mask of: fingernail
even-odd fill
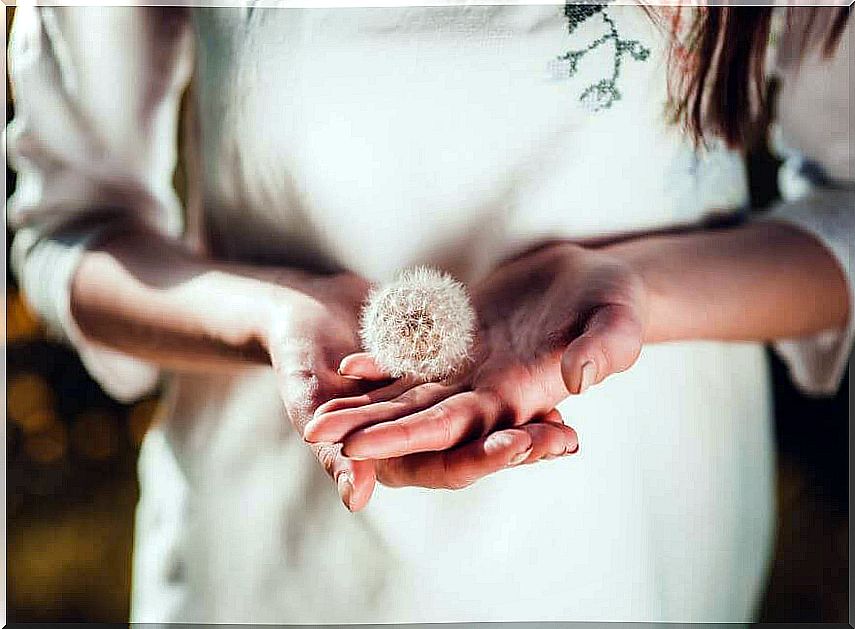
[[[340,367],[337,370],[338,375],[345,378],[353,380],[360,380],[364,379],[361,376],[343,373]]]
[[[573,454],[577,453],[579,449],[579,445],[578,442],[574,444],[569,444],[566,448],[563,454],[564,456]]]
[[[336,480],[338,492],[344,505],[348,510],[352,510],[350,504],[353,491],[353,480],[351,474],[347,472],[343,472],[338,475]]]
[[[581,380],[579,392],[581,394],[595,382],[597,373],[596,366],[593,361],[588,361],[582,366],[581,373]]]
[[[502,432],[494,433],[487,437],[484,445],[485,453],[490,454],[497,453],[502,450],[506,449],[513,444],[513,438],[509,435]]]
[[[511,466],[519,465],[521,463],[526,460],[531,453],[533,448],[529,448],[526,450],[516,455],[510,460],[508,465]]]
[[[341,455],[349,459],[355,460],[359,460],[358,456],[353,456],[353,454],[350,450],[346,442],[342,444]]]
[[[305,441],[311,442],[310,436],[317,425],[317,420],[318,415],[317,411],[313,414],[313,418],[304,426],[303,431],[303,437]]]

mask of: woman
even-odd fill
[[[361,9],[18,8],[10,52],[17,111],[8,135],[20,181],[10,208],[15,266],[32,304],[77,347],[92,374],[118,399],[130,400],[166,378],[165,408],[141,451],[132,621],[340,623],[517,620],[749,620],[761,594],[773,523],[771,408],[762,342],[774,339],[806,391],[834,391],[852,339],[848,250],[853,231],[846,58],[850,30],[839,10],[796,11],[782,23],[779,118],[786,141],[823,167],[825,186],[809,186],[790,161],[786,200],[767,219],[719,230],[700,228],[711,215],[737,218],[747,199],[741,159],[715,136],[737,145],[747,134],[769,23],[767,9],[709,9],[681,16],[633,6],[572,5]],[[467,283],[479,314],[479,358],[463,378],[441,384],[390,383],[359,350],[355,326],[368,287],[415,263],[441,267]],[[192,75],[188,200],[185,226],[171,185],[181,93]]]

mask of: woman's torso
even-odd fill
[[[149,435],[142,455],[134,620],[294,622],[381,622],[479,620],[746,620],[761,583],[771,515],[769,409],[763,352],[758,346],[697,343],[646,348],[634,369],[561,406],[567,422],[580,427],[580,456],[501,473],[459,492],[380,488],[366,512],[350,515],[338,503],[334,489],[284,416],[270,372],[261,368],[238,376],[173,377],[163,419]],[[696,223],[709,211],[735,209],[745,201],[745,182],[739,157],[716,149],[698,156],[677,129],[667,124],[663,33],[637,7],[601,7],[565,15],[564,6],[554,5],[373,9],[197,9],[197,95],[203,238],[213,254],[230,259],[353,270],[380,281],[404,266],[428,262],[473,281],[500,258],[545,238],[591,238]]]
[[[344,266],[378,280],[415,261],[441,264],[468,279],[511,250],[545,238],[599,236],[696,222],[708,211],[734,209],[746,200],[740,157],[717,149],[698,156],[676,126],[667,124],[663,34],[649,17],[636,7],[611,7],[578,19],[567,18],[561,5],[528,6],[408,7],[389,9],[213,9],[196,11],[198,70],[196,80],[201,133],[204,207],[210,230],[225,256],[260,259],[292,258],[310,265]],[[603,41],[577,59],[575,76],[568,76],[575,62],[558,58]],[[599,83],[608,87],[600,98],[584,94]]]

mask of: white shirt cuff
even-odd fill
[[[96,229],[78,233],[68,232],[50,237],[37,238],[35,232],[25,229],[17,233],[12,244],[13,267],[21,270],[19,280],[25,298],[47,327],[49,334],[67,342],[75,348],[88,372],[107,394],[121,402],[131,402],[152,392],[159,380],[159,369],[152,364],[95,343],[87,339],[76,323],[71,312],[71,283],[81,258],[86,249],[103,231]]]
[[[833,395],[837,390],[846,370],[855,334],[855,307],[855,280],[852,262],[852,240],[855,233],[855,191],[848,189],[814,188],[800,198],[780,203],[770,211],[760,216],[757,220],[772,220],[787,223],[798,227],[816,237],[836,259],[846,277],[850,307],[848,320],[843,328],[826,330],[809,336],[780,340],[771,345],[788,366],[793,381],[804,393],[816,395]]]

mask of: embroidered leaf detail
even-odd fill
[[[598,82],[590,86],[581,94],[580,99],[583,104],[589,109],[593,111],[598,111],[604,108],[611,107],[613,103],[621,98],[621,93],[617,88],[614,81],[610,79],[603,79]]]
[[[636,61],[645,61],[649,56],[650,51],[646,48],[637,40],[618,40],[616,44],[618,52],[628,52]]]
[[[611,107],[613,103],[621,98],[621,93],[617,86],[620,76],[623,59],[627,54],[636,61],[646,61],[651,51],[639,41],[622,39],[614,22],[602,4],[585,5],[565,2],[564,13],[568,21],[568,32],[572,34],[581,24],[599,13],[608,29],[606,33],[588,44],[585,48],[569,51],[556,58],[562,62],[567,77],[572,77],[577,73],[580,63],[587,54],[603,45],[611,43],[613,47],[613,62],[611,76],[604,77],[584,90],[580,96],[580,101],[594,112]]]
[[[568,78],[574,76],[578,69],[578,63],[583,58],[587,51],[572,51],[558,57],[559,61],[566,61],[566,74]]]
[[[606,5],[601,4],[579,4],[569,2],[565,3],[564,12],[568,22],[568,33],[572,34],[575,29],[582,23],[597,13],[603,11]]]

